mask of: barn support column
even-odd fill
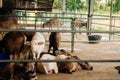
[[[72,32],[71,35],[71,52],[75,51],[74,50],[74,45],[75,39],[74,41],[75,33],[76,32]],[[74,1],[73,5],[74,3],[74,17],[76,17],[76,11],[77,13],[76,4],[76,0],[72,0]],[[71,31],[74,30],[75,30],[75,27],[72,21],[71,24]]]
[[[112,29],[112,21],[113,17],[112,17],[113,5],[113,0],[111,0],[111,4],[110,11],[110,26],[109,31],[113,30]],[[109,33],[109,40],[111,40],[112,33]],[[114,36],[114,33],[113,34]]]
[[[89,3],[88,11],[88,20],[87,31],[91,31],[92,24],[91,26],[92,22],[92,19],[94,7],[94,0],[89,0],[89,1],[88,5]],[[92,33],[87,32],[87,35],[90,35]]]
[[[0,0],[0,8],[2,8],[2,0]]]
[[[35,10],[35,31],[37,27],[37,11]],[[37,8],[37,0],[35,0],[35,4],[34,5],[35,9]]]
[[[28,6],[28,1],[25,1],[25,10],[24,14],[25,20],[25,25],[26,27],[28,22],[27,21],[28,16],[26,10]]]
[[[64,22],[64,18],[66,10],[66,0],[62,0],[62,15],[63,19],[62,23],[64,24],[65,20]]]
[[[72,32],[71,35],[71,52],[75,51],[74,50],[74,38],[75,32]],[[73,21],[71,21],[71,31],[76,29],[73,28],[75,27],[73,23]]]
[[[66,0],[62,0],[62,12],[66,12]]]
[[[71,35],[71,52],[74,52],[74,45],[75,39],[74,41],[75,33],[76,32],[72,32]],[[74,1],[73,5],[74,3],[74,17],[76,17],[76,10],[77,12],[76,7],[76,0],[72,0]],[[75,27],[72,20],[71,25],[71,31],[74,30],[75,30]]]

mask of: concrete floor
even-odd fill
[[[88,62],[95,68],[91,71],[85,70],[80,70],[82,71],[75,72],[72,74],[59,73],[55,74],[45,75],[47,74],[40,74],[38,73],[39,80],[120,80],[120,75],[116,72],[118,71],[114,69],[114,67],[120,65],[120,62]],[[120,59],[120,43],[118,42],[102,42],[94,44],[89,44],[88,42],[84,43],[83,42],[77,43],[75,43],[75,50],[72,54],[71,51],[71,43],[66,43],[62,42],[60,46],[60,49],[64,49],[73,55],[77,55],[80,58],[86,60],[106,60],[110,59],[115,60]],[[65,37],[62,36],[62,39],[66,40],[64,39],[67,37],[63,36]],[[48,44],[47,42],[46,47],[47,49]],[[85,36],[84,38],[86,38]]]

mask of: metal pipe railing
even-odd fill
[[[2,62],[8,62],[6,63],[11,62],[16,62],[14,63],[19,62],[120,62],[120,60],[117,60],[107,59],[105,60],[0,60],[0,64]]]
[[[28,30],[24,29],[17,29],[19,30],[11,29],[0,29],[0,32],[6,32],[10,31],[21,32],[33,32],[31,31],[40,32],[55,32],[68,33],[81,33],[79,32],[86,33],[88,32],[93,33],[110,33],[111,34],[116,33],[120,33],[120,31],[86,31],[72,30],[51,30],[45,29],[47,30],[43,29],[45,30],[39,29],[40,30],[36,29],[37,30],[33,29],[26,29]]]

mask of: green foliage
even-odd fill
[[[83,9],[84,7],[83,2],[82,4],[81,0],[67,0],[67,3],[66,7],[67,5],[67,10],[70,11],[74,11],[75,10],[75,6],[77,11],[77,9]],[[74,1],[75,3],[77,5],[74,5]]]
[[[111,0],[108,0],[108,3],[105,5],[109,7],[111,6]]]
[[[114,4],[113,5],[113,11],[115,12],[119,12],[120,10],[120,0],[116,0]]]
[[[67,9],[65,10],[70,11],[77,11],[84,12],[88,11],[88,4],[89,0],[87,0],[84,2],[83,2],[80,0],[66,0],[66,7]],[[94,0],[94,12],[97,13],[104,13],[102,14],[107,13],[111,12],[110,11],[111,4],[111,0],[108,0],[107,3],[100,3],[102,4],[98,3],[101,1],[99,0]],[[114,3],[113,6],[113,11],[114,13],[118,13],[120,10],[120,0],[116,0],[112,2]],[[54,7],[56,7],[56,9],[61,10],[62,10],[62,0],[54,0]]]
[[[99,9],[103,10],[101,9],[104,9],[104,7],[105,6],[101,5],[100,4]]]
[[[54,0],[54,7],[57,9],[61,10],[62,4],[62,0]]]

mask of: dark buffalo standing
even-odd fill
[[[23,32],[26,37],[27,37],[27,41],[30,41],[31,43],[33,36],[34,36],[36,32],[34,31],[30,32]]]
[[[51,32],[50,36],[49,37],[49,47],[48,52],[49,54],[51,49],[53,46],[53,53],[56,53],[54,52],[59,50],[59,49],[61,38],[61,36],[59,32]]]

